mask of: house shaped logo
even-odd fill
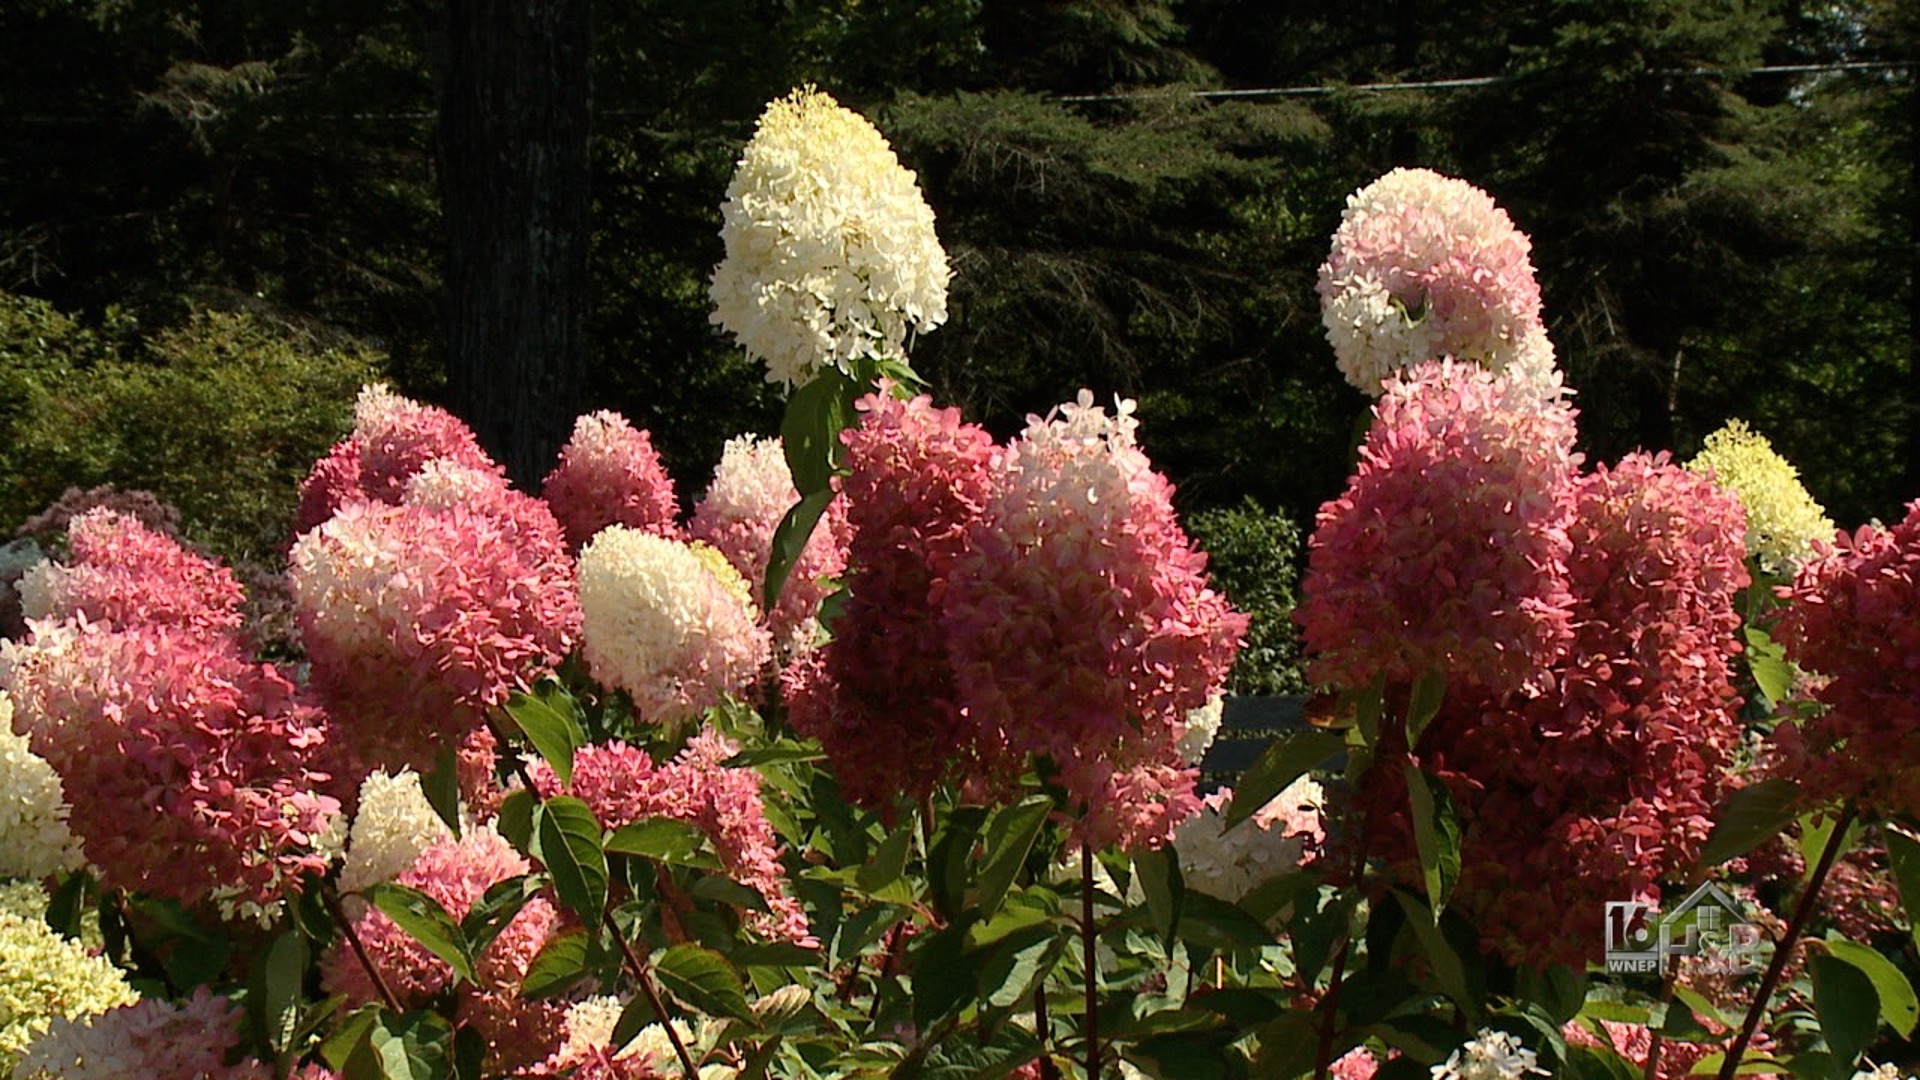
[[[1605,958],[1608,971],[1658,974],[1669,959],[1680,957],[1701,957],[1715,973],[1740,974],[1754,969],[1753,959],[1760,941],[1759,928],[1745,921],[1741,907],[1717,885],[1711,882],[1701,884],[1670,912],[1662,913],[1645,901],[1616,901],[1605,904]]]

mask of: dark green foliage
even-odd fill
[[[67,487],[108,483],[147,490],[180,509],[186,536],[229,558],[266,559],[285,544],[298,486],[316,458],[347,431],[357,387],[381,375],[381,357],[351,343],[326,344],[300,329],[247,315],[206,312],[143,339],[123,319],[90,328],[36,301],[0,294],[0,399],[10,404],[0,415],[0,440],[10,447],[0,467],[0,527],[7,531],[60,496]]]
[[[1184,523],[1199,548],[1207,552],[1213,583],[1251,620],[1246,643],[1236,663],[1228,689],[1235,695],[1273,695],[1305,692],[1306,686],[1297,629],[1291,620],[1302,557],[1299,528],[1286,515],[1265,510],[1249,498],[1237,506],[1200,511],[1189,515]]]

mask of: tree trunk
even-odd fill
[[[589,159],[591,0],[449,0],[435,15],[443,22],[439,123],[440,186],[448,243],[445,281],[450,407],[474,428],[482,443],[523,487],[535,485],[550,466],[579,406],[585,369],[590,234]]]

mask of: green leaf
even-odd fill
[[[1744,629],[1746,644],[1745,653],[1750,672],[1765,698],[1769,710],[1776,710],[1791,694],[1795,673],[1785,657],[1784,649],[1762,628],[1749,624]]]
[[[966,951],[968,932],[978,920],[977,913],[969,912],[959,916],[947,928],[918,939],[909,954],[911,977],[913,981],[913,1008],[915,1024],[922,1030],[930,1030],[934,1024],[975,996],[981,954]]]
[[[788,401],[781,425],[783,448],[796,491],[805,496],[829,490],[831,479],[845,452],[839,436],[854,422],[853,404],[864,388],[851,378],[835,369],[825,369],[809,382],[794,391]]]
[[[1858,968],[1833,956],[1815,956],[1810,963],[1815,1009],[1830,1052],[1843,1069],[1850,1069],[1861,1054],[1873,1041],[1878,1029],[1880,1012],[1874,982]]]
[[[1034,988],[1062,960],[1070,940],[1051,926],[1039,926],[1011,936],[990,951],[979,969],[977,984],[980,1002],[995,1008],[1010,1008],[1029,1001]]]
[[[589,808],[579,799],[564,796],[550,799],[535,807],[533,819],[532,855],[544,865],[552,876],[556,893],[563,904],[574,911],[587,926],[597,927],[601,921],[608,889],[608,867],[601,844],[602,830]]]
[[[1415,836],[1425,889],[1436,925],[1460,873],[1461,830],[1445,785],[1408,762],[1404,767],[1411,800]]]
[[[1878,952],[1864,945],[1835,937],[1827,939],[1826,948],[1833,957],[1858,969],[1872,983],[1880,1004],[1880,1014],[1902,1039],[1908,1038],[1920,1020],[1920,1002],[1911,983],[1902,971]]]
[[[1144,850],[1133,855],[1135,875],[1144,893],[1149,914],[1163,943],[1170,945],[1175,938],[1185,897],[1185,889],[1176,851],[1170,845],[1157,849]]]
[[[858,869],[855,880],[859,888],[871,894],[899,880],[905,870],[915,829],[913,822],[908,820],[902,822],[879,844],[870,860]]]
[[[516,691],[511,695],[505,709],[549,766],[563,785],[570,783],[574,753],[588,742],[578,716],[578,708],[571,696],[552,683],[544,685],[537,697]]]
[[[522,987],[523,995],[532,998],[546,997],[569,990],[587,973],[592,964],[590,939],[583,930],[575,928],[556,935],[547,942],[529,965]]]
[[[1543,972],[1531,967],[1522,967],[1517,973],[1521,998],[1537,1003],[1557,1023],[1564,1024],[1579,1014],[1585,1002],[1588,986],[1587,978],[1584,972],[1578,972],[1563,964],[1554,964]]]
[[[383,1075],[391,1080],[444,1080],[454,1073],[454,1040],[452,1028],[446,1019],[434,1013],[421,1011],[398,1017],[383,1015],[367,1033],[367,1045],[380,1061]]]
[[[1470,1014],[1477,1011],[1459,954],[1438,928],[1438,920],[1424,900],[1397,888],[1393,894],[1406,913],[1408,926],[1414,933],[1440,990]]]
[[[1252,816],[1301,776],[1345,749],[1345,737],[1339,733],[1315,729],[1294,732],[1278,738],[1264,750],[1252,767],[1243,773],[1228,812],[1224,828],[1230,828]]]
[[[45,920],[50,929],[66,938],[78,938],[81,931],[81,915],[86,908],[91,877],[85,870],[69,873],[52,895],[47,906]]]
[[[459,979],[474,980],[474,952],[460,926],[433,897],[417,889],[395,883],[381,883],[372,887],[366,894],[369,901],[433,954],[450,965]]]
[[[1427,726],[1437,714],[1443,702],[1446,686],[1445,670],[1437,668],[1422,675],[1411,688],[1406,719],[1406,737],[1409,750],[1417,747],[1421,735]]]
[[[671,947],[655,959],[654,969],[662,985],[677,998],[690,1007],[710,1015],[730,1017],[752,1024],[756,1022],[745,995],[741,980],[730,964],[719,954],[697,946],[684,944]]]
[[[434,768],[420,779],[421,788],[429,804],[457,840],[461,834],[459,809],[458,760],[456,748],[450,745],[440,749]]]
[[[1000,809],[990,818],[984,831],[984,852],[978,873],[975,904],[984,919],[993,918],[1052,812],[1053,802],[1049,796],[1035,795]]]
[[[1568,1048],[1568,1066],[1574,1080],[1639,1080],[1640,1074],[1628,1061],[1610,1047],[1575,1045]]]
[[[803,496],[783,517],[772,538],[770,556],[763,586],[763,609],[771,609],[776,605],[782,590],[818,522],[836,495],[830,487]]]
[[[357,1048],[364,1044],[368,1033],[378,1021],[382,1010],[379,1005],[369,1004],[348,1015],[328,1038],[321,1044],[320,1051],[322,1057],[333,1070],[344,1073],[348,1062]]]
[[[966,905],[966,886],[973,847],[986,818],[986,812],[980,807],[959,806],[946,816],[942,830],[937,835],[929,858],[928,885],[937,912],[949,920],[958,920]]]
[[[646,994],[637,992],[618,1016],[612,1036],[611,1046],[624,1047],[648,1025],[663,1021],[655,1012]]]
[[[1920,946],[1920,842],[1908,833],[1884,825],[1881,831],[1888,854],[1891,872],[1895,878],[1911,929],[1910,933],[1917,946]]]
[[[1803,885],[1810,881],[1837,823],[1837,816],[1831,812],[1815,811],[1799,817],[1801,833],[1797,847],[1803,859],[1801,879]],[[1835,857],[1843,857],[1856,845],[1862,828],[1858,820],[1854,819],[1840,839],[1841,846]]]
[[[712,849],[705,833],[690,823],[668,818],[657,817],[644,819],[619,828],[606,840],[605,850],[610,853],[634,856],[657,862],[717,871],[723,866]]]
[[[306,939],[297,929],[290,929],[278,935],[259,961],[253,993],[248,994],[248,1005],[254,1012],[255,1022],[271,1048],[278,1054],[293,1048],[292,1041],[298,1028],[303,1006],[303,984],[308,958]]]
[[[479,957],[499,934],[518,914],[524,906],[543,887],[532,875],[519,875],[496,883],[488,888],[481,898],[471,906],[461,925],[473,956]]]
[[[1784,778],[1774,777],[1751,784],[1733,793],[1702,850],[1699,865],[1701,869],[1710,869],[1730,859],[1744,854],[1780,833],[1795,817],[1793,807],[1798,791],[1792,782]]]
[[[532,817],[536,801],[532,793],[525,790],[515,790],[506,794],[495,823],[497,831],[517,850],[524,854],[530,852],[532,844]]]

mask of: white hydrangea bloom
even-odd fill
[[[412,621],[407,602],[411,590],[388,587],[407,570],[407,552],[385,532],[381,513],[355,506],[300,536],[289,553],[289,582],[295,603],[303,618],[303,631],[345,653],[381,650],[389,637],[389,628],[408,626]]]
[[[363,433],[380,429],[406,413],[418,408],[417,404],[406,398],[395,393],[385,383],[372,383],[363,385],[356,399],[354,411],[354,430]]]
[[[1205,798],[1201,812],[1177,827],[1173,842],[1181,861],[1182,875],[1188,887],[1237,903],[1257,886],[1299,867],[1309,851],[1325,839],[1320,819],[1325,794],[1317,782],[1303,775],[1254,815],[1230,829],[1223,827],[1232,792],[1225,789]]]
[[[1889,1063],[1879,1065],[1869,1070],[1857,1071],[1851,1080],[1912,1080],[1902,1073],[1897,1065]]]
[[[852,358],[902,358],[908,333],[933,329],[945,321],[950,268],[914,174],[902,166],[884,137],[867,120],[841,106],[830,96],[807,86],[769,105],[739,160],[722,207],[726,256],[714,273],[709,293],[716,309],[710,320],[731,332],[747,352],[768,364],[768,381],[800,386],[828,366],[846,370]]]
[[[1224,694],[1214,694],[1205,705],[1188,713],[1185,722],[1185,728],[1178,744],[1178,749],[1183,760],[1190,765],[1198,765],[1216,739],[1224,717]]]
[[[84,863],[79,841],[70,833],[67,823],[71,809],[65,798],[60,777],[46,761],[32,753],[27,737],[13,733],[13,705],[4,690],[0,690],[0,878],[11,877],[37,879],[64,870],[76,869]]]
[[[1430,1067],[1433,1080],[1517,1080],[1528,1075],[1549,1075],[1539,1067],[1536,1053],[1520,1044],[1509,1032],[1482,1029],[1475,1038],[1453,1052],[1444,1063]]]
[[[602,530],[579,554],[578,573],[582,614],[582,653],[595,678],[629,692],[644,719],[652,723],[669,723],[693,715],[751,684],[770,656],[771,642],[745,598],[751,594],[736,572],[727,580],[715,573],[726,561],[716,552],[705,556],[688,544],[617,525]]]
[[[1336,365],[1350,384],[1376,396],[1384,379],[1405,367],[1411,358],[1432,356],[1435,350],[1431,323],[1410,312],[1376,279],[1365,275],[1348,278],[1323,301],[1323,323],[1336,354]]]
[[[427,462],[408,480],[403,498],[405,503],[435,510],[450,510],[505,487],[505,481],[496,474],[444,458],[437,458]]]
[[[396,776],[377,769],[362,784],[359,806],[350,831],[338,888],[344,893],[359,893],[379,883],[392,881],[413,864],[419,854],[435,844],[452,838],[452,833],[424,795],[419,776],[410,769],[402,769]]]
[[[17,891],[10,888],[7,908],[0,911],[0,1074],[7,1071],[34,1040],[46,1032],[54,1020],[75,1020],[137,1000],[121,971],[105,956],[93,954],[82,942],[70,940],[53,931],[44,921],[45,896],[38,897],[37,911],[13,911],[12,896]]]

